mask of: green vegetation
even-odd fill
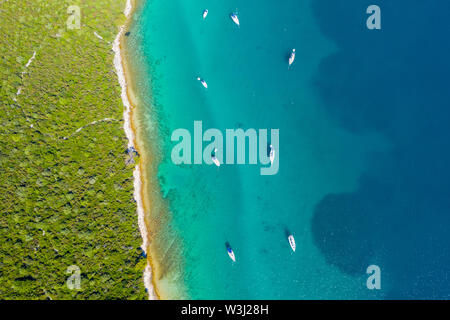
[[[127,165],[125,153],[127,142],[123,129],[123,107],[113,61],[112,43],[124,18],[125,0],[70,0],[0,0],[0,187],[0,299],[146,299],[142,276],[146,262],[140,249],[141,240],[137,224],[136,205],[133,199],[133,165]],[[67,7],[77,4],[81,9],[81,30],[68,30],[65,25],[68,18]],[[81,290],[68,290],[66,268],[76,264],[81,270]],[[86,124],[105,118],[117,119],[121,121],[100,121],[91,126]],[[35,59],[25,67],[35,51]],[[82,130],[74,134],[77,129],[84,126]],[[104,38],[99,39],[94,32]]]

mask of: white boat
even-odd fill
[[[236,25],[240,26],[240,23],[238,17],[236,13],[232,13],[231,12],[230,17]]]
[[[269,156],[271,164],[273,164],[273,163],[275,156],[275,150],[271,144],[270,147],[270,151]]]
[[[293,63],[295,59],[296,50],[294,49],[293,49],[289,58],[289,65],[290,67]]]
[[[208,13],[208,9],[205,9],[203,12],[203,16],[202,14],[203,18],[204,19],[207,17]]]
[[[229,245],[227,248],[227,252],[231,260],[234,262],[236,261],[235,255],[231,247]]]
[[[215,155],[218,150],[216,147],[214,150],[214,155],[212,156],[212,160],[214,164],[218,167],[220,167],[220,163],[216,156]]]
[[[206,88],[208,88],[208,86],[205,80],[204,80],[199,77],[196,79],[201,82],[202,85]]]
[[[289,235],[288,237],[289,243],[293,251],[295,252],[296,248],[295,240],[293,236],[294,235]]]

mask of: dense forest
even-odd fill
[[[98,0],[94,1],[70,0],[0,0],[0,138],[0,299],[145,299],[146,295],[141,275],[147,262],[140,248],[141,240],[137,224],[136,205],[133,198],[133,164],[128,161],[126,136],[123,130],[123,105],[113,63],[112,43],[125,19],[123,12],[125,0]],[[70,266],[78,266],[81,278],[80,288],[69,289],[66,282],[70,275]],[[67,9],[74,5],[80,7],[79,28],[74,23],[77,13]]]

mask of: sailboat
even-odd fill
[[[233,13],[230,14],[230,17],[237,26],[240,26],[240,24],[237,14],[233,12]]]
[[[293,63],[295,59],[296,50],[294,49],[293,49],[289,58],[289,65],[290,67]]]
[[[218,150],[216,147],[214,150],[214,154],[212,156],[212,160],[215,165],[219,167],[220,167],[220,163],[216,156],[215,155]]]
[[[288,236],[288,240],[292,250],[293,250],[294,253],[296,249],[296,247],[295,240],[292,234]]]
[[[202,85],[206,88],[208,88],[208,86],[205,80],[200,78],[199,76],[197,79],[197,80],[201,82]]]
[[[236,256],[234,254],[233,250],[228,242],[227,243],[226,241],[225,246],[227,249],[228,256],[229,256],[232,261],[233,259],[233,262],[236,262]]]
[[[231,246],[228,245],[227,248],[227,252],[231,260],[234,262],[236,261],[235,255],[231,247]]]
[[[275,150],[271,144],[270,147],[270,151],[269,156],[271,164],[273,164],[273,163],[275,156]]]

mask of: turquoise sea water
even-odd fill
[[[399,125],[382,119],[391,119],[389,104],[399,112],[405,107],[392,96],[389,85],[375,86],[373,77],[387,81],[389,72],[396,75],[402,72],[379,63],[368,48],[374,40],[376,52],[386,59],[386,49],[396,42],[385,30],[369,32],[365,26],[367,1],[349,1],[345,6],[317,0],[260,1],[178,0],[168,1],[145,1],[136,14],[129,38],[134,57],[143,64],[139,88],[148,112],[148,127],[157,126],[163,160],[157,171],[162,193],[170,208],[170,234],[160,235],[169,242],[175,239],[181,244],[177,250],[168,245],[163,259],[180,261],[181,270],[171,264],[167,280],[185,290],[184,297],[199,299],[350,299],[433,296],[431,292],[421,290],[419,267],[411,266],[401,269],[399,264],[418,260],[421,268],[430,255],[448,261],[448,250],[433,254],[425,247],[412,250],[403,240],[414,233],[420,243],[424,218],[418,210],[417,222],[405,203],[408,186],[422,183],[404,173],[396,177],[396,171],[405,155],[396,152],[409,144],[398,137],[408,131],[409,119],[398,118],[406,127],[394,135],[390,129]],[[279,129],[279,173],[270,177],[259,175],[260,165],[173,165],[170,156],[174,143],[169,140],[174,129],[183,128],[193,131],[193,120],[203,121],[203,128],[232,129]],[[372,264],[379,265],[383,274],[382,290],[368,290],[366,268]],[[399,62],[404,49],[412,44],[406,41],[393,48],[391,65]],[[298,251],[292,253],[287,240],[287,231],[295,236]],[[232,263],[225,251],[226,241],[232,246],[238,262]],[[228,15],[237,9],[242,27],[234,25]],[[293,47],[297,53],[294,65],[288,70],[287,59]],[[206,91],[196,79],[198,75],[209,83]],[[388,13],[385,25],[398,30]],[[399,97],[409,91],[396,82]],[[438,266],[429,266],[422,274],[436,273]],[[448,239],[443,233],[437,233],[438,244]],[[408,234],[401,227],[405,220],[410,222]],[[431,225],[435,227],[445,220],[437,217]],[[401,8],[380,0],[396,12]],[[378,73],[371,63],[377,63],[384,73]],[[201,18],[205,8],[210,11],[205,21]],[[446,296],[444,288],[434,296]],[[377,97],[371,96],[371,90],[380,92]],[[405,279],[410,276],[414,279],[411,284]],[[407,104],[415,110],[414,101]],[[381,105],[380,114],[373,111]],[[408,115],[419,118],[419,114]]]

